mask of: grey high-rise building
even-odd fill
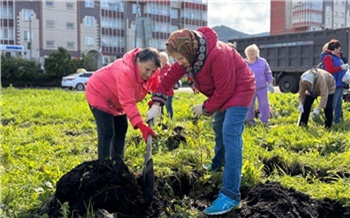
[[[339,28],[350,27],[350,9],[348,0],[320,0],[316,1],[306,0],[271,0],[270,34],[273,35],[287,33],[307,31],[314,31],[326,29],[335,29]]]
[[[45,57],[60,47],[67,49],[71,54],[73,58],[80,58],[82,54],[88,55],[94,58],[100,67],[111,62],[120,57],[127,51],[136,47],[146,47],[151,46],[160,50],[164,49],[166,38],[175,30],[183,28],[195,29],[201,26],[207,26],[207,2],[200,0],[154,0],[150,1],[142,0],[135,1],[111,0],[48,0],[34,1],[0,0],[0,41],[2,54],[8,56],[21,56],[28,59],[33,59],[43,64]]]

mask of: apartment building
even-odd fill
[[[165,42],[172,31],[183,28],[195,29],[201,26],[207,26],[207,2],[202,0],[139,0],[135,1],[115,0],[47,0],[36,1],[0,0],[0,41],[2,54],[9,56],[20,56],[27,59],[34,59],[43,64],[45,58],[59,47],[63,47],[69,51],[73,58],[80,58],[82,54],[92,56],[99,67],[109,63],[120,57],[127,51],[136,47],[146,47],[151,46],[164,51]]]
[[[349,0],[322,0],[318,1],[304,0],[271,0],[270,34],[272,35],[297,32],[310,31],[314,31],[326,29],[334,29],[348,27],[350,26]]]

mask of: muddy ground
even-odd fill
[[[163,194],[161,195],[157,190],[162,188],[162,181],[156,179],[155,191],[152,203],[150,204],[143,199],[143,177],[134,175],[123,162],[116,162],[109,160],[85,162],[75,168],[65,175],[58,181],[55,194],[46,205],[44,205],[41,211],[42,214],[46,213],[51,217],[61,217],[60,210],[61,202],[68,202],[71,213],[69,217],[85,217],[93,211],[96,217],[158,217],[163,213],[168,217],[172,217],[172,210],[177,201],[181,201],[182,197],[186,195],[192,198],[191,202],[191,207],[201,211],[210,204],[215,197],[216,191],[210,196],[204,196],[190,190],[190,184],[174,184],[173,189],[178,199],[171,199]],[[242,187],[242,204],[241,208],[228,214],[214,217],[263,218],[311,218],[316,217],[323,218],[341,218],[350,217],[346,214],[346,210],[340,204],[328,199],[322,201],[312,199],[307,195],[292,189],[288,189],[275,182],[267,182],[264,184],[261,183],[249,190],[245,187]],[[182,183],[186,183],[186,179],[182,179]],[[206,217],[203,213],[199,217]]]

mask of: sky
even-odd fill
[[[250,34],[254,34],[266,32],[270,32],[270,0],[208,0],[208,26],[211,27],[223,25],[244,33]]]

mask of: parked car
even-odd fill
[[[62,77],[62,81],[61,84],[62,88],[77,89],[75,90],[81,91],[85,90],[88,79],[92,76],[93,72],[86,71],[84,70],[79,70],[78,68],[77,73]]]

